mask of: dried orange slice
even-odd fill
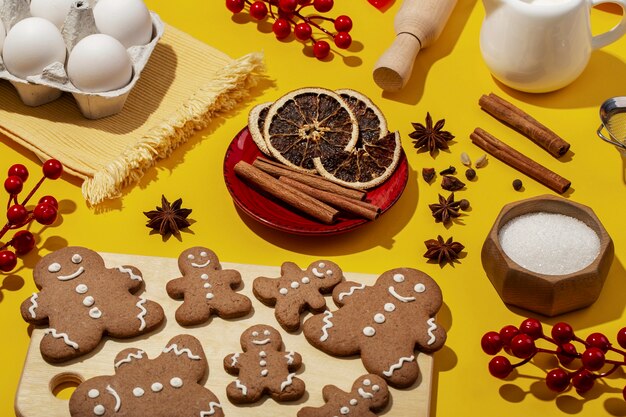
[[[264,125],[264,135],[268,149],[273,156],[282,163],[297,169],[308,172],[315,172],[313,159],[323,156],[344,152],[348,152],[354,149],[358,139],[359,131],[357,120],[348,106],[339,95],[332,91],[320,88],[303,88],[289,93],[277,100],[269,109]]]
[[[261,152],[269,156],[272,156],[267,146],[263,132],[265,121],[269,108],[272,104],[272,102],[267,102],[255,106],[251,110],[248,117],[248,127],[253,140]]]
[[[369,143],[380,138],[388,133],[387,123],[385,118],[380,110],[369,98],[358,92],[350,89],[335,90],[346,103],[353,112],[357,120],[359,127],[359,138],[356,148],[362,147],[363,142]]]
[[[399,132],[393,132],[374,140],[363,141],[362,146],[347,152],[340,152],[315,159],[314,164],[320,175],[334,182],[348,187],[360,189],[369,189],[381,184],[390,177],[397,166],[401,155],[401,144]]]

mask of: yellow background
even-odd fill
[[[431,416],[480,416],[626,415],[626,404],[620,395],[626,380],[621,372],[581,398],[571,390],[557,397],[543,386],[543,374],[554,362],[544,360],[524,366],[519,377],[505,381],[494,379],[487,372],[489,357],[480,351],[481,334],[508,324],[518,324],[529,313],[505,307],[484,273],[480,259],[481,245],[498,212],[505,203],[552,192],[491,157],[487,167],[478,171],[478,180],[456,195],[471,200],[472,210],[449,228],[434,223],[428,208],[441,190],[438,184],[426,185],[418,175],[422,167],[444,168],[451,164],[460,167],[459,156],[464,150],[474,159],[483,153],[469,142],[469,132],[480,125],[526,154],[572,180],[572,190],[565,197],[592,206],[615,242],[616,254],[600,298],[592,307],[553,319],[540,318],[546,327],[560,320],[569,321],[582,337],[599,330],[614,341],[616,332],[624,325],[626,275],[621,260],[626,241],[623,216],[626,199],[622,161],[617,151],[594,135],[599,122],[598,108],[606,98],[626,94],[626,38],[593,54],[585,72],[571,85],[553,94],[531,95],[511,91],[494,80],[480,57],[478,38],[484,10],[477,0],[460,0],[440,40],[419,54],[410,84],[399,94],[382,94],[370,75],[376,59],[393,40],[393,19],[401,0],[382,14],[364,0],[337,0],[332,15],[348,14],[354,19],[353,46],[323,62],[307,56],[302,43],[291,38],[285,42],[275,40],[268,22],[257,23],[226,11],[223,0],[149,1],[147,5],[169,23],[237,58],[254,50],[266,53],[267,77],[245,104],[222,116],[146,174],[139,184],[126,189],[123,197],[95,210],[84,205],[77,180],[65,175],[60,181],[46,183],[42,190],[61,199],[61,219],[52,227],[34,226],[40,248],[25,257],[14,274],[0,276],[0,416],[13,416],[13,401],[29,339],[27,327],[19,315],[19,304],[35,290],[31,275],[32,266],[45,254],[66,245],[81,245],[100,251],[175,257],[186,248],[200,244],[212,248],[224,262],[276,265],[288,260],[304,265],[320,257],[332,258],[346,271],[378,274],[390,268],[402,266],[419,268],[434,277],[442,288],[445,304],[439,319],[449,332],[447,344],[436,356]],[[248,108],[257,103],[273,100],[290,90],[305,86],[356,89],[372,98],[385,113],[390,129],[400,130],[411,169],[409,183],[401,199],[386,215],[365,227],[340,236],[319,238],[293,236],[266,229],[236,210],[222,180],[223,155],[233,136],[246,124]],[[477,103],[481,93],[499,93],[551,127],[572,144],[572,155],[560,162],[481,111]],[[191,229],[165,241],[147,230],[142,212],[153,209],[163,194],[171,200],[182,196],[185,207],[193,208]],[[408,135],[412,131],[410,122],[422,122],[428,110],[435,119],[446,118],[446,128],[457,137],[449,152],[441,152],[434,160],[426,153],[415,153]],[[442,268],[423,259],[424,241],[440,234],[459,241],[466,245],[466,255],[459,264]],[[0,172],[14,163],[24,163],[36,178],[40,163],[30,154],[0,137]],[[592,12],[594,32],[599,32],[617,23],[617,15],[603,11]],[[510,183],[518,177],[524,181],[524,191],[514,192]]]

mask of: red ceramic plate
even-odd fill
[[[241,160],[251,163],[258,157],[263,155],[254,142],[247,127],[238,133],[231,143],[226,153],[224,163],[224,176],[226,185],[236,205],[243,211],[254,219],[265,225],[275,229],[295,234],[308,235],[328,235],[342,233],[356,228],[370,222],[370,220],[347,217],[339,217],[338,221],[329,225],[321,223],[260,192],[249,186],[234,174],[234,165]],[[382,214],[390,208],[400,197],[408,181],[408,165],[406,157],[403,151],[397,168],[389,179],[381,185],[367,192],[367,199],[382,209]]]

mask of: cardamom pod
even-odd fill
[[[470,167],[471,165],[471,160],[468,154],[464,152],[462,152],[460,156],[460,159],[463,165]]]
[[[476,168],[481,168],[487,165],[487,161],[488,163],[486,154],[484,154],[478,158],[475,163]]]

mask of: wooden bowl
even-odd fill
[[[502,300],[506,303],[548,316],[555,316],[591,305],[599,296],[614,255],[614,246],[611,238],[591,208],[559,197],[545,195],[504,205],[484,243],[481,255],[483,266],[489,278]],[[530,271],[511,260],[503,251],[499,241],[499,234],[501,227],[514,218],[531,212],[546,212],[566,215],[580,220],[596,232],[600,241],[600,253],[590,265],[579,271],[564,275],[546,275]]]

